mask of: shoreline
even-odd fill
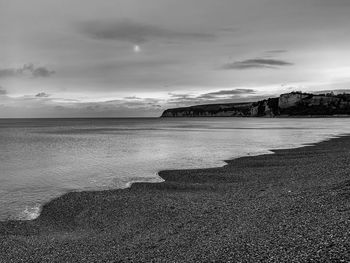
[[[63,192],[58,196],[53,197],[41,203],[37,203],[32,206],[28,206],[18,214],[9,216],[6,218],[0,218],[0,222],[13,221],[28,221],[33,220],[39,217],[43,206],[50,201],[68,193],[73,192],[78,192],[101,191],[118,190],[123,189],[130,188],[132,184],[137,183],[160,183],[165,181],[159,174],[163,170],[159,170],[154,173],[154,177],[138,179],[129,181],[122,187],[118,187],[106,189],[95,189],[83,190],[85,189],[72,190],[65,192]],[[278,150],[279,148],[271,149],[267,149],[256,152],[250,152],[246,155],[239,156],[235,157],[230,157],[226,159],[222,159],[218,160],[216,165],[210,166],[201,167],[185,168],[178,168],[164,169],[167,170],[177,170],[188,169],[190,170],[218,168],[228,165],[227,161],[231,161],[238,158],[247,157],[252,157],[260,155],[270,154],[274,154],[274,150]],[[311,145],[340,136],[344,136],[344,134],[340,134],[336,135],[327,135],[322,139],[320,141],[296,144],[287,148],[280,148],[281,149],[293,149],[307,146]],[[256,118],[255,116],[251,118]]]
[[[298,262],[313,259],[322,260],[349,260],[350,242],[350,200],[345,198],[350,192],[350,168],[347,164],[350,160],[350,135],[343,135],[314,144],[290,149],[271,150],[274,154],[241,157],[226,161],[226,165],[217,168],[161,171],[157,174],[166,181],[159,183],[132,183],[130,188],[102,191],[80,192],[70,192],[45,204],[39,217],[29,221],[0,221],[0,253],[5,259],[19,261],[15,252],[20,250],[24,258],[35,260],[62,260],[73,259],[80,262],[85,257],[94,261],[120,260],[125,261],[149,261],[154,258],[162,262],[167,261],[184,262],[212,260],[226,261],[230,260],[255,261],[273,259],[284,262],[294,259]]]
[[[193,118],[264,118],[268,119],[275,118],[283,119],[296,118],[301,118],[310,119],[315,118],[313,119],[322,118],[350,118],[350,115],[344,115],[339,114],[335,115],[285,115],[265,116],[174,116],[170,117],[166,116],[161,116],[158,118],[163,119],[174,119]]]
[[[249,153],[248,155],[226,159],[221,160],[222,164],[221,166],[216,166],[203,168],[181,169],[172,169],[160,170],[155,173],[156,177],[149,180],[136,180],[127,182],[124,187],[102,190],[74,190],[64,193],[57,197],[51,199],[44,203],[37,206],[32,207],[28,208],[35,210],[35,216],[29,215],[29,219],[20,217],[16,218],[14,217],[4,220],[0,220],[0,222],[15,221],[29,221],[37,219],[41,215],[42,208],[45,204],[50,203],[50,201],[58,198],[66,194],[73,192],[94,192],[98,191],[101,192],[105,191],[122,190],[126,189],[131,188],[133,184],[142,183],[162,183],[166,181],[160,175],[161,171],[174,170],[197,170],[201,169],[201,170],[217,168],[221,168],[227,165],[232,160],[247,157],[252,157],[262,155],[274,154],[274,150],[279,150],[277,149],[270,149],[262,153]],[[286,148],[282,150],[284,150],[300,148],[313,145],[321,142],[347,135],[338,135],[330,136],[318,142],[312,143],[304,144],[290,148]],[[26,213],[27,209],[21,213]]]

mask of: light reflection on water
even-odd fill
[[[13,218],[34,218],[38,213],[38,205],[69,191],[120,188],[128,186],[130,182],[141,181],[157,182],[162,180],[157,175],[158,170],[169,169],[203,168],[223,165],[225,160],[242,156],[268,153],[268,149],[289,148],[317,142],[336,135],[347,133],[350,126],[350,119],[345,118],[309,119],[219,118],[197,118],[163,119],[54,119],[0,120],[0,219]]]

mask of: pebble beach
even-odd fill
[[[158,174],[166,181],[160,183],[134,183],[130,188],[105,191],[70,192],[45,204],[38,219],[28,221],[0,221],[0,262],[350,262],[350,136],[343,136],[312,145],[294,149],[276,150],[271,154],[240,158],[227,161],[227,165],[219,168],[162,171]]]

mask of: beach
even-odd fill
[[[227,165],[219,168],[162,171],[158,174],[166,181],[159,183],[136,183],[127,189],[103,191],[71,192],[53,200],[44,205],[38,218],[31,221],[5,221],[0,223],[0,262],[311,262],[350,262],[350,136],[343,136],[312,145],[294,149],[274,150],[274,154],[268,154],[250,157],[244,157],[227,161]]]

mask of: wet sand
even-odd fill
[[[68,193],[50,202],[44,206],[40,217],[32,221],[8,221],[0,223],[0,262],[311,262],[350,262],[350,137],[341,137],[310,146],[296,149],[276,150],[274,154],[240,158],[229,161],[227,165],[221,168],[191,170],[161,171],[160,176],[166,180],[162,183],[134,183],[130,189],[93,192]]]

